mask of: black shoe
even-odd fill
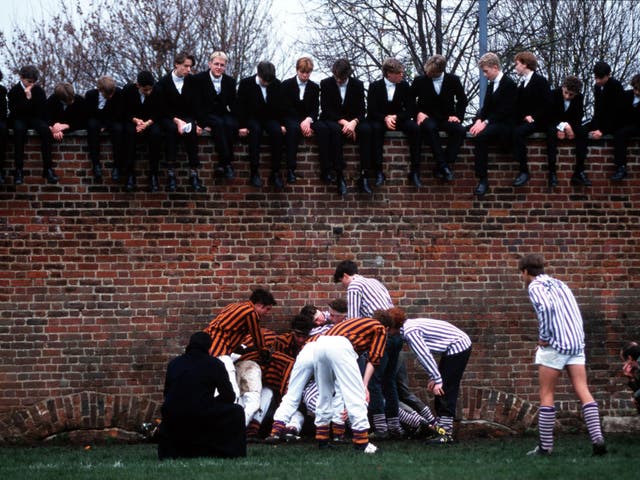
[[[451,444],[455,443],[455,441],[451,434],[445,433],[446,434],[436,436],[436,437],[429,439],[425,441],[425,444],[432,445]]]
[[[249,182],[249,184],[257,188],[263,187],[263,183],[258,173],[252,173]]]
[[[167,188],[166,186],[167,191],[171,192],[175,192],[177,188],[177,182],[174,172],[169,172],[167,178]]]
[[[224,165],[220,163],[214,168],[214,176],[217,177],[223,177],[225,172],[225,165]]]
[[[0,185],[3,185],[5,183],[4,172],[5,171],[0,170]]]
[[[59,180],[54,171],[52,168],[50,168],[43,171],[42,176],[50,184],[57,184]]]
[[[512,186],[517,187],[524,186],[529,181],[530,177],[528,173],[526,172],[520,172],[513,182]]]
[[[607,453],[607,449],[604,440],[601,440],[597,442],[592,444],[592,456],[602,456],[606,454]]]
[[[548,185],[551,188],[555,187],[558,185],[558,181],[556,172],[549,172]]]
[[[422,185],[419,174],[417,171],[413,171],[409,173],[408,178],[409,180],[415,187],[420,188]]]
[[[610,179],[614,181],[618,181],[622,180],[627,177],[627,171],[625,165],[620,165],[622,166],[618,166],[615,172],[610,178]]]
[[[345,196],[347,193],[347,187],[344,179],[342,176],[337,179],[337,193],[342,196]]]
[[[361,192],[371,195],[373,194],[373,192],[369,184],[369,181],[367,177],[363,175],[359,180],[359,185]]]
[[[99,163],[95,163],[92,167],[93,176],[95,181],[97,182],[101,182],[103,178],[103,175],[101,166]]]
[[[284,184],[281,176],[279,171],[273,171],[270,176],[270,182],[275,190],[279,191],[283,190],[284,186]]]
[[[385,174],[381,171],[380,171],[376,173],[375,184],[376,188],[377,187],[384,185],[386,178]]]
[[[24,174],[22,169],[17,169],[14,174],[14,184],[16,185],[20,185],[24,183]]]
[[[487,179],[481,179],[474,190],[474,194],[478,196],[479,197],[481,197],[486,194],[489,188],[488,181]]]
[[[129,176],[127,180],[127,182],[125,188],[127,192],[134,192],[136,189],[136,177],[134,176]]]
[[[159,181],[158,176],[157,174],[153,174],[150,176],[150,180],[149,191],[152,193],[158,192],[160,188],[159,185]]]
[[[584,186],[592,186],[592,183],[584,171],[578,171],[580,172],[576,172],[572,175],[571,182],[571,183],[575,185],[580,184]]]
[[[450,182],[454,180],[454,175],[450,168],[447,166],[445,166],[441,169],[443,177],[445,181]]]
[[[332,183],[336,182],[336,178],[332,173],[328,172],[322,172],[320,176],[320,179],[324,184],[329,185],[334,184]]]
[[[297,177],[295,173],[295,170],[291,169],[289,169],[287,173],[287,183],[290,184],[295,184],[297,180]]]
[[[548,450],[543,448],[539,445],[538,444],[535,448],[527,452],[526,456],[550,456],[552,452],[552,450]]]
[[[206,187],[202,184],[197,173],[191,173],[190,176],[189,182],[194,192],[201,192],[206,191]]]
[[[111,177],[114,182],[118,182],[120,178],[120,171],[118,167],[114,167],[112,170],[111,175]]]
[[[327,441],[319,441],[318,446],[319,449],[322,450],[330,450],[335,448],[335,446]]]
[[[235,176],[235,172],[231,164],[228,164],[224,166],[224,178],[229,179],[233,179]]]

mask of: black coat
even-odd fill
[[[20,82],[18,82],[8,91],[9,120],[13,121],[17,119],[24,120],[46,120],[46,95],[44,89],[38,85],[33,86],[31,92],[31,99],[27,99],[25,92]]]
[[[125,123],[131,123],[133,118],[138,118],[146,121],[151,119],[155,122],[159,120],[161,112],[161,106],[158,92],[155,88],[149,96],[142,102],[138,88],[136,84],[130,83],[123,88],[122,93],[124,108],[124,119]]]
[[[351,76],[348,81],[344,103],[343,103],[340,95],[339,88],[334,77],[327,77],[320,82],[320,97],[321,111],[320,120],[336,121],[343,119],[350,121],[356,118],[360,121],[364,121],[366,113],[365,102],[365,92],[363,82]]]
[[[624,89],[621,83],[612,76],[602,88],[598,86],[594,86],[594,114],[589,127],[589,131],[599,130],[605,133],[611,133],[617,129],[620,125],[619,115],[621,110],[624,96]]]
[[[440,95],[436,94],[432,79],[426,75],[422,75],[414,79],[412,86],[412,95],[416,100],[416,106],[417,112],[421,112],[439,122],[446,122],[450,116],[456,116],[463,122],[468,102],[468,98],[465,93],[460,79],[456,75],[445,73],[442,84]]]
[[[310,80],[307,83],[302,101],[299,99],[300,91],[297,80],[297,75],[282,82],[281,91],[283,102],[284,117],[288,119],[293,119],[300,122],[309,117],[314,121],[318,119],[320,89],[318,84]]]
[[[119,122],[123,121],[123,102],[122,91],[118,86],[113,95],[106,103],[103,109],[99,109],[99,91],[96,89],[92,89],[86,92],[84,104],[86,110],[85,117],[88,119],[96,119],[104,121],[114,121]]]
[[[257,120],[261,122],[271,120],[275,120],[282,124],[283,122],[283,102],[281,90],[281,82],[275,78],[267,87],[267,98],[265,102],[261,89],[256,83],[256,75],[242,79],[239,83],[235,113],[239,123],[239,128],[246,128],[249,120]]]
[[[564,105],[564,99],[562,93],[562,88],[557,88],[551,92],[550,97],[548,115],[549,125],[554,127],[563,122],[568,122],[574,128],[581,125],[584,114],[584,98],[582,93],[577,93],[574,98],[570,101],[569,107],[565,112]]]
[[[517,94],[517,87],[515,82],[505,74],[503,76],[494,92],[490,92],[491,85],[488,86],[482,107],[478,113],[476,119],[487,120],[491,123],[502,123],[512,125],[515,119],[515,109]]]
[[[84,98],[79,95],[74,95],[74,102],[65,108],[62,102],[53,94],[47,99],[46,106],[46,115],[49,126],[59,123],[68,124],[70,131],[86,128],[86,110]]]
[[[384,122],[384,118],[388,115],[396,115],[399,122],[413,118],[415,114],[415,103],[411,93],[411,89],[408,83],[403,80],[396,84],[394,94],[391,101],[388,100],[387,91],[384,79],[380,79],[371,83],[369,87],[367,99],[367,117],[369,121]]]
[[[517,91],[516,118],[517,122],[522,123],[525,117],[530,115],[538,125],[542,125],[546,124],[548,115],[549,105],[550,88],[547,79],[534,71],[526,87],[518,87]]]
[[[184,83],[181,92],[178,92],[172,78],[172,73],[168,73],[159,80],[155,86],[158,97],[159,105],[159,117],[172,119],[176,117],[188,123],[192,122],[196,116],[195,109],[196,101],[195,97],[197,90],[197,82],[192,75],[187,75],[184,79]]]
[[[158,452],[160,458],[193,457],[201,456],[230,457],[246,456],[246,441],[244,409],[234,403],[235,395],[224,365],[219,359],[212,357],[206,352],[194,349],[172,360],[168,365],[165,380],[164,395]],[[219,396],[213,397],[217,389]]]
[[[233,112],[237,100],[236,91],[236,80],[229,75],[223,74],[221,81],[221,90],[219,94],[215,91],[209,69],[193,76],[194,84],[194,109],[198,123],[206,123],[205,120],[208,115],[220,116],[229,114]]]

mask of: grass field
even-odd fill
[[[193,459],[158,462],[156,455],[156,446],[152,444],[126,445],[95,445],[88,449],[78,446],[20,448],[16,447],[0,448],[0,479],[47,480],[51,479],[114,480],[162,479],[179,480],[210,479],[294,480],[313,479],[356,479],[360,480],[387,479],[399,480],[414,479],[580,479],[585,480],[607,478],[616,480],[638,478],[636,461],[640,447],[640,436],[609,435],[607,439],[609,454],[603,457],[591,457],[591,447],[586,435],[575,436],[563,435],[557,440],[553,457],[528,457],[524,454],[537,443],[534,437],[507,438],[498,440],[481,439],[447,446],[428,446],[416,441],[379,442],[380,451],[372,456],[354,452],[350,446],[338,446],[330,451],[319,451],[314,443],[289,444],[277,446],[250,444],[247,458],[234,460],[208,459]]]

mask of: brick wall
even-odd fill
[[[364,275],[378,277],[388,286],[396,302],[410,313],[448,320],[468,331],[475,345],[464,383],[462,417],[508,419],[513,412],[500,399],[505,398],[520,411],[537,402],[537,383],[532,360],[537,323],[516,267],[519,254],[543,252],[551,273],[570,283],[578,300],[585,320],[590,385],[606,416],[633,415],[619,367],[618,351],[623,340],[640,338],[640,291],[637,276],[640,271],[640,150],[635,142],[630,151],[630,178],[619,184],[610,183],[612,146],[606,140],[591,147],[587,169],[595,185],[589,188],[569,186],[573,162],[569,146],[560,148],[559,185],[552,193],[547,190],[544,140],[534,139],[529,147],[532,182],[518,190],[509,186],[518,169],[507,154],[492,152],[489,193],[481,201],[473,197],[474,177],[470,143],[464,145],[452,185],[432,178],[433,162],[426,146],[422,171],[424,186],[419,190],[407,183],[407,149],[401,137],[393,137],[386,142],[385,166],[388,182],[370,197],[356,191],[357,167],[353,147],[347,146],[349,195],[344,199],[319,181],[315,144],[301,145],[298,183],[280,192],[249,187],[245,145],[238,145],[235,180],[230,182],[212,178],[213,151],[208,138],[201,139],[202,178],[209,190],[195,194],[186,187],[186,162],[182,162],[177,193],[146,193],[145,160],[140,160],[139,191],[130,195],[106,177],[102,184],[94,184],[81,132],[53,149],[61,183],[47,186],[41,178],[37,139],[30,138],[24,186],[13,186],[11,175],[0,189],[0,428],[27,416],[35,405],[64,405],[63,398],[81,399],[82,394],[132,399],[159,404],[166,361],[181,352],[190,333],[202,328],[227,303],[246,299],[254,286],[268,286],[279,303],[264,325],[281,330],[304,303],[324,304],[344,291],[330,280],[336,263],[345,257],[357,260]],[[565,379],[557,397],[561,410],[574,417],[579,410]],[[426,377],[413,365],[416,388],[426,385]],[[261,163],[263,180],[268,176],[266,153]],[[104,165],[110,166],[108,145],[104,147]],[[7,174],[13,168],[10,150]]]

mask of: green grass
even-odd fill
[[[576,479],[587,480],[599,478],[620,479],[636,478],[636,460],[640,446],[640,438],[632,436],[607,436],[609,454],[604,457],[591,457],[591,447],[586,435],[575,436],[561,435],[557,441],[553,457],[526,457],[526,451],[535,446],[536,440],[532,436],[495,440],[481,439],[448,446],[427,446],[417,441],[389,442],[379,443],[380,451],[374,455],[366,455],[354,452],[350,446],[340,446],[330,451],[319,451],[313,443],[306,443],[273,446],[249,444],[247,458],[234,460],[208,459],[194,459],[158,462],[156,455],[156,446],[152,444],[128,445],[95,445],[89,450],[73,446],[24,448],[12,447],[0,448],[0,478],[5,480],[94,479],[107,480],[168,479],[172,480],[215,479],[290,480],[322,479],[395,480],[418,479],[555,479]]]

